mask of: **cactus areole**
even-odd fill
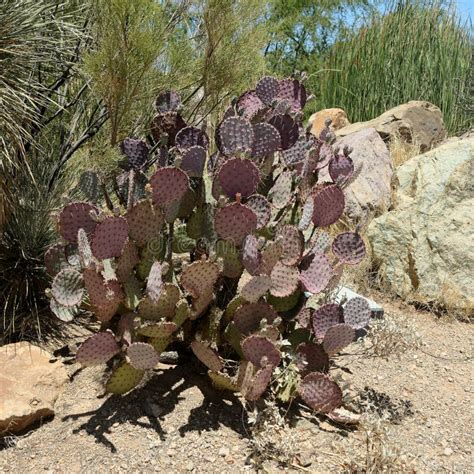
[[[344,189],[356,176],[348,150],[342,155],[332,148],[333,135],[328,125],[318,138],[310,134],[302,125],[302,111],[307,99],[306,88],[299,80],[265,77],[250,91],[246,92],[228,108],[213,137],[192,124],[186,124],[180,115],[181,97],[174,91],[164,91],[156,100],[157,113],[150,125],[155,147],[137,138],[128,138],[119,146],[123,156],[119,177],[111,187],[98,186],[100,179],[90,179],[94,172],[87,171],[88,182],[95,183],[95,202],[71,202],[59,213],[58,226],[61,241],[45,255],[52,278],[51,309],[62,321],[70,321],[85,311],[100,322],[100,331],[84,341],[77,354],[77,361],[86,367],[107,363],[111,371],[105,390],[122,395],[140,385],[146,370],[153,370],[166,349],[184,351],[201,362],[216,389],[239,392],[249,401],[255,401],[271,389],[285,401],[298,397],[314,411],[328,413],[342,405],[342,391],[331,377],[331,358],[354,340],[356,330],[368,325],[370,314],[364,302],[357,298],[343,307],[330,300],[345,266],[358,264],[365,255],[365,243],[356,231],[335,235],[327,230],[342,217],[345,204]],[[332,181],[324,182],[319,179],[320,170],[327,167]],[[275,383],[276,372],[292,375]],[[117,196],[101,194],[113,187]]]

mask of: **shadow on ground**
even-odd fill
[[[105,399],[104,403],[97,409],[81,413],[71,414],[63,417],[63,421],[71,419],[75,420],[85,419],[84,423],[74,429],[72,433],[78,433],[84,430],[95,437],[96,441],[104,445],[113,452],[118,451],[107,435],[111,433],[112,426],[117,423],[127,423],[156,431],[162,441],[166,439],[166,433],[162,426],[163,419],[176,408],[179,402],[185,399],[181,394],[186,390],[192,387],[197,387],[202,394],[203,398],[202,403],[197,407],[191,409],[187,420],[179,429],[180,436],[185,436],[186,432],[196,431],[200,432],[218,430],[220,426],[226,426],[243,436],[247,437],[245,412],[241,401],[230,392],[218,391],[212,387],[208,378],[193,371],[189,364],[185,364],[157,371],[143,387],[124,396],[113,395]]]

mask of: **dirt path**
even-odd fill
[[[239,398],[214,392],[205,377],[191,372],[189,365],[159,369],[144,388],[121,398],[112,397],[100,398],[102,369],[89,369],[80,371],[58,400],[56,417],[0,451],[0,472],[163,472],[253,472],[255,468],[248,459],[252,449],[247,432],[249,426]],[[473,352],[474,344],[474,326],[456,321],[441,321],[434,316],[386,301],[385,308],[393,322],[407,316],[422,339],[421,350],[403,353],[400,359],[361,358],[356,355],[339,359],[348,396],[360,394],[367,386],[366,399],[376,399],[378,414],[391,417],[391,422],[382,425],[376,420],[375,425],[351,431],[320,418],[292,418],[295,427],[287,431],[270,430],[272,436],[283,438],[288,446],[295,442],[293,466],[285,469],[315,472],[341,472],[351,464],[360,468],[369,462],[376,473],[384,463],[405,471],[426,472],[473,472],[474,432],[473,426],[474,386]],[[262,465],[268,472],[280,472],[276,462],[269,460]],[[360,351],[360,346],[354,343],[347,352],[356,353]],[[368,454],[366,439],[369,427],[371,443]],[[379,392],[387,394],[389,399],[382,397]],[[72,365],[71,374],[78,366]]]

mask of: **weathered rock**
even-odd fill
[[[43,418],[54,414],[54,404],[68,378],[65,368],[60,362],[50,363],[50,354],[36,346],[24,342],[4,346],[0,348],[0,436],[10,433],[16,433],[22,431],[34,422]]]
[[[474,248],[472,239],[474,234],[474,136],[466,139],[449,142],[425,154],[410,159],[397,170],[395,179],[398,184],[395,203],[397,208],[373,220],[368,230],[368,236],[372,246],[375,261],[383,278],[396,293],[405,298],[426,303],[436,303],[473,314],[474,310],[474,287],[472,283],[472,271],[474,267]]]
[[[312,124],[311,131],[315,136],[319,136],[319,135],[325,126],[325,122],[328,118],[332,120],[331,127],[333,131],[338,130],[350,124],[346,113],[343,109],[337,108],[331,108],[327,109],[324,109],[312,114],[307,123]]]
[[[437,106],[425,101],[411,101],[407,103],[400,105],[389,110],[371,121],[355,123],[336,131],[336,135],[341,136],[345,136],[369,127],[375,128],[384,141],[388,141],[397,136],[410,143],[415,143],[420,147],[421,153],[431,149],[446,138],[446,132],[441,111]]]
[[[351,155],[356,169],[362,167],[356,180],[345,189],[346,201],[345,211],[348,218],[354,221],[358,221],[370,211],[372,215],[378,215],[388,209],[391,203],[391,183],[393,168],[388,148],[374,128],[368,128],[344,137],[338,138],[335,143],[335,148],[341,148],[347,145],[353,148]],[[331,180],[326,167],[320,174],[322,180]]]

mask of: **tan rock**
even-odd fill
[[[385,141],[393,139],[395,137],[399,137],[408,142],[417,144],[422,152],[429,150],[443,141],[446,137],[446,132],[441,111],[437,106],[425,101],[412,101],[395,107],[387,111],[375,119],[365,122],[358,122],[347,126],[336,131],[336,136],[345,136],[360,130],[371,127],[375,128],[380,135]]]
[[[356,222],[364,219],[366,215],[378,215],[387,210],[391,204],[391,182],[393,171],[393,167],[388,148],[374,128],[367,128],[346,136],[338,138],[334,145],[334,149],[343,148],[346,144],[352,148],[351,157],[354,163],[355,169],[360,168],[360,174],[344,191],[346,200],[345,213],[348,218]],[[327,168],[320,171],[320,177],[322,181],[331,181]]]
[[[15,433],[22,431],[34,422],[43,418],[54,414],[54,404],[68,378],[65,368],[60,362],[50,363],[50,354],[38,347],[26,342],[21,342],[0,347],[0,436],[10,433]]]
[[[372,221],[368,231],[375,262],[379,268],[379,273],[393,291],[404,298],[425,303],[437,303],[451,309],[466,312],[470,315],[474,313],[474,287],[472,283],[472,270],[474,266],[474,248],[472,239],[474,234],[474,136],[463,140],[451,141],[427,153],[410,159],[396,171],[395,181],[398,186],[395,197],[396,208]]]
[[[324,109],[312,114],[307,123],[312,124],[311,133],[318,136],[325,127],[325,122],[328,118],[332,120],[331,127],[333,131],[338,130],[350,124],[346,113],[343,109],[337,108],[331,108],[327,109]]]

